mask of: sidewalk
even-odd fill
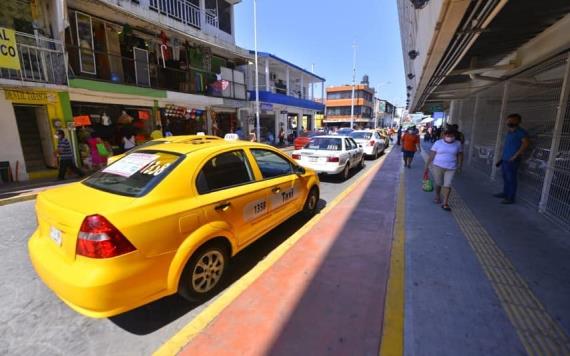
[[[56,186],[67,184],[78,181],[80,179],[67,179],[63,181],[59,181],[54,178],[47,179],[42,179],[20,182],[5,183],[0,185],[0,205],[5,205],[21,201],[34,199],[38,193],[44,190],[52,188]]]
[[[406,170],[407,197],[406,222],[406,260],[405,345],[406,355],[494,355],[537,354],[570,355],[570,301],[570,241],[567,233],[559,229],[524,204],[505,206],[492,196],[496,187],[477,171],[468,169],[454,179],[450,214],[432,203],[433,195],[420,190],[424,160],[419,157],[412,169]]]

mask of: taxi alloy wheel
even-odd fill
[[[202,255],[194,268],[191,278],[192,288],[200,293],[206,293],[212,290],[217,284],[221,278],[225,262],[222,254],[219,251],[213,250]]]
[[[204,246],[195,253],[187,264],[180,281],[179,290],[180,295],[190,301],[205,301],[216,293],[223,277],[229,261],[228,253],[223,244],[213,243]]]
[[[306,217],[310,217],[314,215],[316,213],[318,205],[319,199],[319,191],[317,187],[312,187],[307,197],[303,210],[303,215]]]

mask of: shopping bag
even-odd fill
[[[422,187],[423,191],[428,192],[432,192],[433,190],[433,183],[431,179],[429,177],[429,173],[427,169],[424,173],[422,184]]]
[[[96,146],[98,152],[100,156],[105,157],[111,156],[110,155],[110,153],[107,149],[107,148],[104,143],[97,143]]]

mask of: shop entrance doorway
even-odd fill
[[[47,168],[55,168],[56,164],[54,155],[52,135],[49,123],[46,106],[14,105],[16,120],[27,172],[35,172],[44,170]]]

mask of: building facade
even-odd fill
[[[411,112],[420,111],[430,115],[438,112],[449,122],[458,124],[465,137],[466,162],[499,190],[501,171],[495,165],[502,153],[502,146],[506,132],[505,119],[509,113],[519,113],[522,117],[522,125],[529,133],[531,145],[521,162],[518,199],[531,205],[540,213],[558,223],[570,227],[570,36],[570,2],[561,0],[544,3],[530,0],[510,1],[462,1],[434,0],[418,2],[398,0],[402,45],[408,92],[408,106]]]
[[[327,127],[349,127],[351,120],[351,106],[353,102],[352,97],[352,85],[343,85],[339,86],[326,87],[326,118],[324,122]],[[374,99],[374,89],[365,84],[359,84],[354,86],[354,113],[353,117],[355,127],[373,128],[375,124]]]
[[[321,88],[321,98],[323,91],[325,79],[294,64],[272,54],[258,51],[258,57],[260,116],[260,130],[262,142],[275,143],[281,130],[285,132],[286,137],[299,134],[303,131],[314,130],[318,127],[317,114],[324,112],[324,105],[315,96],[315,91]],[[250,105],[244,111],[241,123],[242,127],[250,131],[256,131],[255,102],[255,67],[252,63],[242,67],[248,79],[248,89]]]
[[[14,58],[0,57],[0,108],[3,113],[0,123],[0,167],[10,166],[10,170],[3,170],[3,180],[22,180],[56,175],[55,130],[63,129],[76,147],[77,163],[87,163],[81,147],[93,132],[111,144],[116,152],[121,150],[121,137],[127,129],[140,140],[148,139],[149,133],[159,125],[174,134],[205,132],[222,136],[235,130],[239,122],[240,108],[249,107],[245,72],[239,68],[252,59],[249,52],[235,45],[233,6],[240,1],[214,0],[150,0],[130,1],[94,0],[7,0],[0,5],[0,29],[2,44],[13,46]]]
[[[374,100],[374,111],[376,123],[376,127],[391,127],[396,124],[394,120],[396,116],[396,110],[395,106],[386,100],[375,97]]]

